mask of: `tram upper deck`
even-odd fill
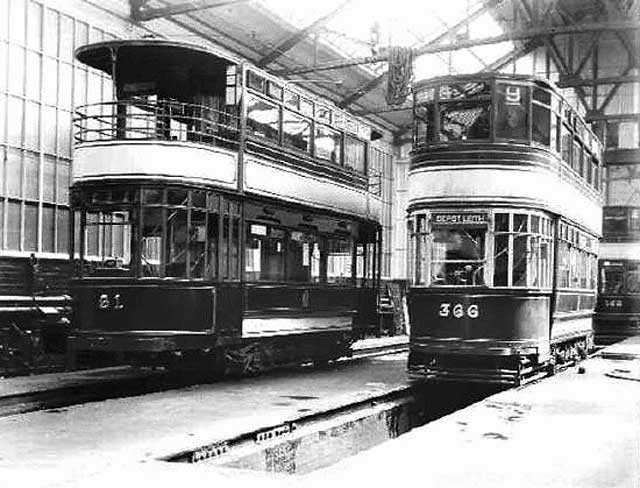
[[[506,204],[543,209],[566,217],[596,234],[600,234],[603,167],[601,143],[577,112],[549,82],[526,76],[491,73],[442,77],[423,82],[414,87],[414,140],[410,173],[410,209],[425,206],[441,206],[463,201],[467,204]]]
[[[75,54],[80,61],[110,75],[113,85],[113,100],[76,108],[76,143],[73,178],[75,184],[128,179],[149,179],[209,186],[295,202],[378,221],[381,212],[380,173],[369,161],[369,142],[381,135],[367,124],[334,106],[229,55],[187,43],[159,40],[105,41],[81,47]]]

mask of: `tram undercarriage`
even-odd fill
[[[435,352],[429,347],[412,346],[409,358],[409,373],[412,378],[439,382],[446,381],[491,383],[518,386],[543,374],[554,374],[557,368],[585,359],[594,346],[593,334],[567,338],[551,343],[549,353],[543,355],[535,351],[525,351],[515,354],[458,354]]]
[[[280,367],[310,363],[322,364],[344,357],[351,356],[352,333],[349,331],[279,336],[260,338],[231,339],[231,338],[216,340],[212,335],[207,338],[193,336],[192,341],[178,341],[181,347],[171,347],[172,339],[168,336],[136,336],[129,333],[123,334],[101,334],[94,332],[90,334],[79,334],[69,339],[69,367],[76,367],[82,364],[129,364],[137,366],[163,367],[177,371],[196,371],[200,374],[213,375],[249,375],[259,373]],[[146,349],[140,346],[146,344]],[[191,346],[185,347],[188,342]]]

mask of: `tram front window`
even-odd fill
[[[604,294],[619,294],[623,292],[624,284],[624,269],[619,266],[604,266],[601,270],[600,292]]]
[[[432,233],[431,260],[431,281],[433,286],[454,285],[464,285],[468,286],[484,284],[485,246],[485,240],[486,230],[481,228],[471,228],[445,229],[434,229]]]
[[[526,86],[503,83],[496,83],[497,95],[496,137],[512,140],[529,140],[529,116],[528,112],[529,102],[529,92]]]
[[[466,140],[489,139],[490,135],[490,106],[489,102],[481,101],[465,102],[451,102],[441,104],[440,111],[440,141]]]
[[[132,227],[129,210],[110,210],[90,211],[86,212],[84,231],[84,248],[82,254],[85,273],[89,275],[100,276],[128,276],[131,272],[131,245]]]

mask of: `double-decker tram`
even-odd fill
[[[606,345],[640,333],[640,208],[627,206],[612,206],[604,208],[603,227],[603,241],[600,248],[599,273],[599,288],[594,329],[596,343]]]
[[[72,200],[75,232],[72,251],[78,274],[73,282],[74,320],[68,348],[72,357],[112,354],[142,362],[205,357],[217,370],[256,371],[283,364],[331,360],[347,354],[358,325],[374,319],[381,253],[380,196],[371,171],[367,168],[370,140],[379,135],[359,119],[229,55],[190,44],[159,40],[107,41],[82,47],[75,53],[78,60],[109,75],[113,88],[113,100],[77,108]]]
[[[414,143],[409,174],[410,198],[408,217],[412,285],[409,294],[409,310],[411,323],[409,369],[412,376],[437,380],[456,380],[516,384],[561,362],[584,354],[593,345],[592,320],[596,292],[598,243],[602,212],[601,182],[602,176],[601,145],[583,120],[548,82],[524,76],[489,73],[446,77],[425,81],[414,87]]]

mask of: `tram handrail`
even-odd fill
[[[224,144],[238,144],[239,118],[235,115],[205,105],[181,102],[174,100],[163,100],[151,101],[132,98],[123,100],[103,102],[80,106],[76,109],[74,119],[74,136],[76,143],[122,140],[152,140],[193,142],[211,145]]]

